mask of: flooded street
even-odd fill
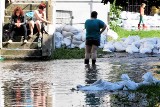
[[[155,73],[155,69],[160,71],[159,64],[160,66],[160,61],[158,57],[133,58],[120,57],[118,58],[110,57],[112,58],[106,58],[98,59],[96,67],[90,67],[90,69],[86,68],[83,63],[83,59],[69,60],[63,60],[41,61],[1,61],[0,64],[1,68],[0,73],[0,87],[1,85],[0,94],[1,94],[0,101],[0,107],[146,107],[148,104],[146,97],[146,95],[142,94],[129,92],[125,91],[107,92],[86,93],[81,91],[76,90],[77,85],[88,85],[100,79],[113,82],[119,81],[121,74],[127,73],[131,79],[137,82],[142,81],[142,75],[149,71]],[[153,75],[158,79],[160,79],[160,76],[158,75]]]

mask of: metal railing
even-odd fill
[[[140,10],[140,5],[129,5],[123,8],[124,11],[135,12],[139,12]],[[145,14],[148,15],[150,14],[149,6],[147,5],[145,8]]]

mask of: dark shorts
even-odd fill
[[[96,46],[100,46],[100,42],[97,40],[86,40],[86,43],[85,44],[89,46],[96,45]]]

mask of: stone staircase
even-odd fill
[[[21,36],[16,38],[11,44],[7,43],[8,39],[7,37],[3,38],[3,42],[2,44],[3,48],[0,51],[0,55],[6,58],[19,58],[34,57],[38,57],[49,56],[51,55],[52,45],[52,38],[51,36],[47,34],[43,34],[42,43],[41,42],[42,46],[40,47],[38,47],[38,37],[36,33],[33,37],[34,38],[28,38],[28,43],[24,44]],[[11,4],[7,4],[6,6],[4,20],[4,24],[10,23],[10,18],[12,14],[13,10],[16,6],[21,6],[24,11],[24,13],[31,11],[34,11],[41,2],[42,1],[34,0],[36,1],[28,0],[23,0],[25,1],[20,0],[16,0],[15,2]],[[42,2],[46,2],[46,3],[48,2],[44,1]],[[9,35],[4,35],[7,36]]]

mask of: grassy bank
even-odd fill
[[[147,38],[160,37],[160,30],[153,30],[147,31],[143,30],[137,31],[131,30],[133,31],[129,31],[117,26],[118,27],[114,27],[113,31],[114,29],[115,33],[116,31],[119,36],[119,39],[122,38],[128,37],[130,35],[139,35],[141,39],[142,38]]]

